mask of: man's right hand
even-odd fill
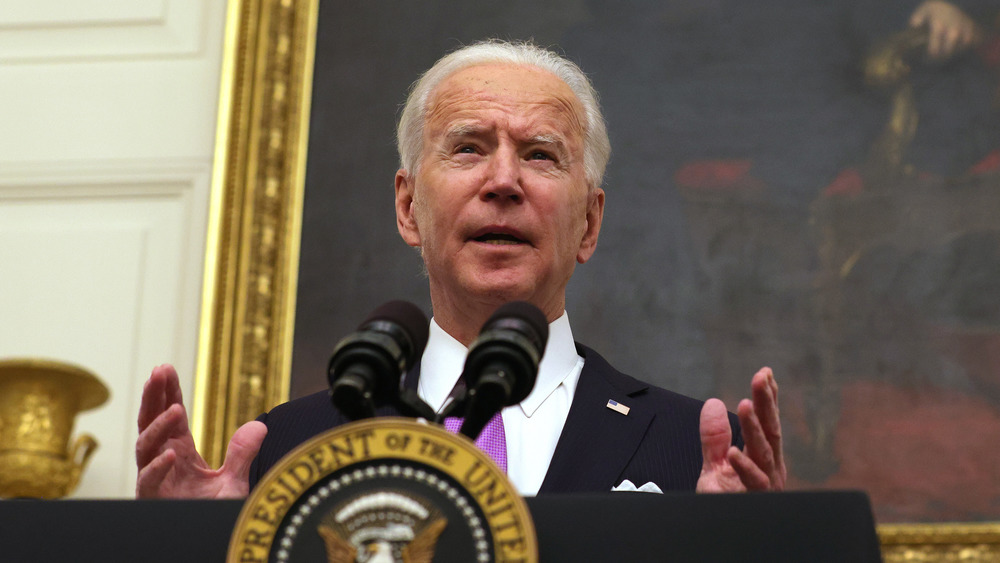
[[[196,450],[184,407],[177,373],[173,366],[165,364],[154,369],[144,387],[138,419],[139,436],[136,445],[136,459],[139,472],[136,485],[136,498],[244,498],[249,492],[248,476],[251,463],[255,457],[267,432],[266,425],[256,421],[247,422],[235,432],[229,444],[225,461],[219,469],[212,469]]]

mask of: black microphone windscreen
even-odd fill
[[[525,334],[537,348],[538,353],[543,353],[547,342],[549,326],[545,316],[538,307],[530,303],[522,301],[517,301],[505,304],[496,310],[483,326],[482,332],[497,328],[512,328],[522,333],[524,329],[509,321],[513,319],[523,321],[533,330],[535,334]]]
[[[335,348],[329,363],[327,376],[330,384],[330,398],[333,403],[344,415],[353,420],[375,416],[376,407],[398,400],[401,377],[421,356],[426,345],[429,331],[427,318],[419,308],[405,301],[391,301],[374,310],[355,332],[341,340]]]
[[[548,323],[543,313],[535,306],[526,302],[511,302],[500,307],[484,324],[478,338],[473,343],[468,353],[462,377],[469,390],[469,395],[466,413],[460,432],[474,440],[491,418],[503,407],[519,403],[529,395],[535,384],[540,361],[546,346],[548,335]]]
[[[421,309],[412,303],[401,300],[394,300],[383,304],[373,311],[369,316],[359,327],[363,329],[370,324],[377,321],[389,321],[398,324],[412,340],[412,353],[414,357],[408,358],[408,363],[415,361],[422,353],[426,345],[429,334],[429,321]]]

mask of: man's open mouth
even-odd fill
[[[510,234],[502,233],[486,233],[486,234],[476,237],[473,240],[480,242],[497,245],[508,245],[525,244],[527,241]]]

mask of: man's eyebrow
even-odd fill
[[[457,124],[448,128],[444,134],[444,139],[453,139],[465,137],[487,135],[490,129],[478,124],[467,123],[463,124]],[[564,139],[561,135],[549,133],[544,133],[531,136],[523,141],[526,144],[553,146],[560,149],[564,148],[566,144]]]
[[[551,134],[541,134],[533,136],[528,139],[528,143],[533,144],[552,145],[556,145],[561,147],[565,144],[561,136]]]
[[[467,136],[481,134],[485,132],[485,128],[475,124],[456,124],[445,131],[445,138],[451,138]]]

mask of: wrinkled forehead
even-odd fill
[[[446,78],[432,91],[428,99],[425,125],[429,130],[447,126],[450,122],[474,115],[477,110],[490,109],[505,109],[521,114],[524,118],[540,117],[558,125],[567,134],[583,137],[585,130],[584,112],[582,104],[569,86],[557,76],[549,71],[533,66],[508,63],[487,63],[464,68],[457,71]]]

